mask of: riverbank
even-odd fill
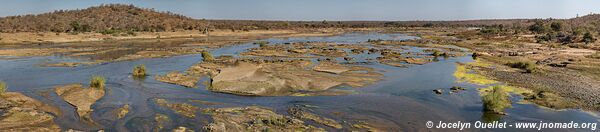
[[[120,36],[104,35],[97,33],[83,33],[74,35],[66,34],[61,34],[57,35],[50,33],[2,33],[2,40],[0,40],[0,56],[13,56],[22,57],[59,55],[77,58],[87,61],[82,63],[62,62],[54,64],[43,64],[43,66],[64,66],[71,67],[83,64],[97,64],[105,62],[131,60],[146,58],[155,58],[191,54],[197,54],[204,51],[229,45],[250,42],[266,38],[280,38],[299,37],[322,36],[330,36],[347,32],[367,30],[377,30],[375,29],[351,29],[329,28],[328,29],[310,30],[269,30],[233,31],[220,30],[205,34],[193,31],[169,32],[136,32],[134,36]]]
[[[597,111],[600,110],[600,99],[596,97],[600,94],[600,66],[597,48],[600,44],[596,43],[586,44],[579,43],[571,44],[541,43],[536,43],[533,38],[535,35],[522,34],[511,36],[504,36],[500,35],[493,37],[478,35],[479,30],[460,28],[419,28],[417,29],[395,29],[394,31],[416,35],[421,37],[422,39],[414,41],[398,42],[392,42],[407,45],[416,46],[427,44],[431,44],[454,45],[470,49],[475,54],[474,57],[493,66],[486,67],[476,66],[476,72],[480,74],[498,81],[514,86],[526,88],[534,91],[534,93],[541,93],[546,92],[558,95],[564,98],[570,105],[557,105],[549,103],[539,102],[536,104],[555,109],[574,108],[578,108]],[[509,65],[509,64],[521,63],[531,65],[526,69]]]

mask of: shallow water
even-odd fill
[[[16,91],[24,93],[29,96],[60,107],[64,113],[55,120],[63,129],[70,128],[78,130],[92,130],[105,129],[111,131],[121,130],[148,131],[154,126],[153,122],[155,113],[167,114],[173,122],[165,128],[170,129],[182,126],[198,130],[204,125],[210,122],[210,118],[198,111],[195,119],[185,118],[167,109],[158,106],[154,103],[154,99],[163,98],[173,102],[186,102],[201,108],[212,107],[225,107],[254,105],[269,107],[281,114],[286,114],[287,107],[295,105],[305,105],[312,106],[312,112],[342,122],[366,121],[377,126],[384,126],[390,129],[415,130],[428,131],[424,124],[428,121],[437,121],[453,122],[457,121],[472,122],[483,120],[482,104],[476,88],[486,87],[465,83],[457,83],[452,74],[456,67],[456,62],[467,62],[474,61],[469,57],[447,58],[440,58],[439,61],[423,65],[412,65],[408,68],[400,68],[374,63],[360,65],[372,67],[384,74],[384,80],[363,88],[356,88],[357,94],[336,96],[290,97],[250,97],[211,92],[206,90],[202,84],[206,79],[200,80],[198,88],[186,88],[181,86],[164,83],[154,80],[154,75],[165,74],[171,71],[183,71],[203,59],[198,55],[186,55],[174,57],[146,59],[106,63],[98,65],[87,65],[69,68],[59,67],[40,67],[39,64],[54,62],[75,61],[79,60],[59,56],[0,59],[0,79],[7,83],[10,91]],[[97,124],[84,123],[76,118],[73,107],[60,99],[53,91],[53,87],[66,84],[79,83],[86,85],[91,75],[101,75],[107,78],[107,94],[91,107],[95,110],[91,115]],[[508,115],[501,116],[501,121],[516,122],[570,122],[598,122],[600,118],[595,116],[596,112],[588,112],[577,110],[567,110],[559,111],[542,108],[531,104],[518,104],[514,103],[512,108],[506,110]],[[337,36],[321,37],[274,38],[263,40],[275,44],[302,42],[333,42],[343,44],[350,44],[361,43],[371,39],[397,40],[418,38],[401,34],[351,33]],[[249,48],[258,47],[258,45],[248,43],[212,50],[213,56],[228,55],[235,56]],[[133,67],[139,64],[144,64],[149,70],[150,76],[144,79],[134,79],[130,74]],[[125,104],[130,104],[131,108],[130,112],[124,119],[115,119],[111,111],[120,107]],[[457,93],[437,95],[431,91],[441,87],[446,93],[451,86],[463,86],[468,90]],[[189,100],[197,100],[219,102],[215,105],[193,103]],[[506,129],[467,129],[473,131],[506,131]],[[364,55],[354,55],[359,61],[364,60]],[[411,51],[417,51],[421,49],[414,47],[409,47]],[[564,131],[564,129],[546,129],[552,131]],[[429,129],[441,131],[455,129]],[[518,102],[518,96],[514,96],[514,102]],[[576,129],[580,131],[589,129]]]

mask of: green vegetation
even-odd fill
[[[526,71],[526,73],[533,73],[538,72],[537,68],[535,64],[530,62],[510,62],[512,63],[508,63],[507,65],[513,68],[517,68],[522,69]]]
[[[544,33],[548,31],[549,31],[549,27],[544,24],[544,22],[537,20],[539,21],[534,22],[536,23],[532,25],[530,27],[529,25],[529,30],[535,33]]]
[[[583,37],[583,40],[581,40],[587,44],[594,42],[595,42],[596,39],[594,38],[593,34],[589,33],[591,32],[586,32]]]
[[[74,32],[90,32],[92,28],[90,25],[86,24],[81,24],[77,21],[73,21],[70,23],[71,29],[71,31]]]
[[[204,61],[210,61],[214,60],[214,59],[210,52],[206,51],[202,51],[201,54],[204,59]]]
[[[482,75],[476,73],[472,73],[468,66],[482,66],[487,64],[477,64],[481,62],[477,61],[476,62],[472,62],[467,64],[458,64],[456,70],[453,75],[456,77],[458,82],[465,82],[482,85],[485,85],[497,83],[497,81],[493,80],[490,79]]]
[[[6,83],[2,81],[0,81],[0,95],[4,94],[6,92],[7,88]]]
[[[265,46],[270,43],[267,41],[259,41],[254,43],[255,44],[257,44],[261,47]]]
[[[132,72],[133,76],[140,77],[142,77],[147,76],[146,69],[145,65],[141,64],[136,66],[135,66]]]
[[[105,78],[101,76],[93,76],[90,81],[90,87],[94,88],[98,88],[101,89],[105,87]]]
[[[436,50],[431,54],[434,56],[438,57],[439,56],[448,57],[449,55],[445,52],[441,52]]]
[[[553,31],[558,32],[562,31],[563,27],[562,23],[560,22],[552,22],[550,26]]]
[[[505,108],[510,108],[511,106],[511,102],[509,99],[509,95],[507,91],[503,88],[499,86],[493,86],[489,92],[483,94],[482,97],[483,106],[483,110],[487,112],[491,112],[499,114],[503,113]]]

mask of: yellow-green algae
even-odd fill
[[[464,64],[457,64],[456,69],[456,70],[453,75],[456,77],[458,82],[465,82],[482,85],[488,85],[498,83],[498,82],[482,75],[475,73],[473,73],[471,68],[468,67],[473,66],[489,67],[490,65],[477,60],[474,62],[472,62]]]

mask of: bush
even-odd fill
[[[90,81],[90,87],[95,88],[104,88],[105,86],[105,78],[101,76],[93,76]]]
[[[4,83],[6,82],[0,81],[0,95],[4,94],[6,92],[7,88],[6,84]]]
[[[446,54],[448,53],[442,52],[436,50],[432,53],[432,55],[437,57],[440,56],[447,57],[450,55]]]
[[[146,70],[146,69],[145,65],[141,64],[136,66],[135,66],[132,72],[133,76],[140,77],[146,76],[147,75]]]
[[[595,39],[591,33],[590,32],[586,32],[583,37],[583,42],[587,43],[586,44],[592,43],[596,40]]]
[[[545,22],[540,21],[536,21],[535,24],[534,24],[530,26],[529,25],[529,30],[535,33],[543,33],[548,31],[549,30],[547,26],[543,23]]]
[[[265,46],[270,43],[267,41],[259,41],[254,43],[255,44],[259,44],[260,48],[261,47]]]
[[[508,63],[507,65],[513,68],[517,68],[522,69],[526,71],[526,73],[533,73],[537,72],[537,70],[536,65],[530,62],[514,62],[512,63]]]
[[[552,30],[556,32],[560,32],[562,29],[563,28],[562,23],[558,22],[552,22],[550,26]]]
[[[499,114],[503,113],[504,109],[507,108],[511,107],[511,102],[509,99],[509,94],[502,88],[498,86],[494,86],[489,93],[486,94],[482,96],[482,99],[484,111],[489,112],[497,113]]]
[[[206,51],[202,51],[201,54],[204,59],[204,61],[210,61],[214,60],[213,56],[209,53],[211,52]]]

